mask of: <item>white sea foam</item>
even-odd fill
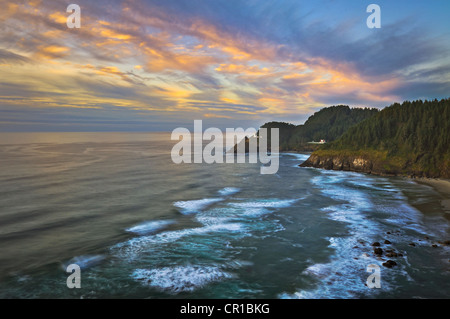
[[[299,165],[306,161],[310,156],[310,155],[305,154],[287,153],[282,153],[284,157],[285,156],[288,157],[289,160],[294,163],[290,166],[294,167],[299,168]]]
[[[200,235],[217,232],[232,232],[245,233],[246,231],[244,225],[237,223],[224,223],[222,224],[214,224],[202,227],[177,230],[160,233],[153,235],[139,237],[133,238],[125,242],[117,244],[111,248],[118,256],[130,259],[134,259],[141,253],[151,248],[160,247],[160,245],[174,242],[186,237]]]
[[[256,208],[279,208],[288,207],[290,206],[298,200],[296,199],[289,200],[271,199],[262,199],[260,200],[254,200],[246,202],[242,202],[230,203],[230,205],[235,207]]]
[[[358,298],[362,296],[380,293],[380,289],[368,289],[364,284],[369,275],[366,271],[366,267],[370,264],[377,264],[383,269],[381,263],[371,251],[372,247],[368,246],[361,246],[360,240],[364,239],[366,243],[379,239],[380,234],[385,234],[387,227],[386,223],[399,226],[403,229],[407,228],[422,233],[426,230],[423,223],[421,214],[407,203],[407,199],[400,190],[390,184],[388,180],[383,178],[375,178],[353,173],[321,171],[321,175],[312,178],[313,185],[321,190],[322,194],[331,198],[345,203],[328,206],[321,210],[327,212],[330,219],[347,223],[348,236],[329,237],[329,247],[335,250],[328,264],[313,264],[305,270],[304,274],[318,278],[320,282],[316,288],[308,290],[301,290],[294,293],[286,293],[280,294],[280,298]],[[382,292],[394,289],[397,278],[402,277],[407,280],[412,280],[405,267],[411,267],[407,263],[407,256],[397,261],[397,266],[389,271],[390,277],[382,280]],[[401,240],[408,241],[411,236],[403,234]]]
[[[144,253],[157,248],[162,250],[161,245],[179,241],[192,236],[207,235],[213,233],[223,233],[234,238],[244,237],[255,231],[260,231],[266,229],[272,232],[283,230],[282,226],[276,221],[269,223],[259,223],[251,222],[255,217],[259,217],[270,212],[272,208],[288,207],[298,200],[263,199],[253,200],[246,202],[240,202],[228,203],[228,207],[218,207],[210,209],[200,210],[212,203],[223,199],[218,198],[180,202],[175,203],[177,206],[186,210],[199,212],[195,216],[196,220],[201,223],[203,227],[190,228],[171,231],[167,231],[131,239],[125,242],[115,245],[110,249],[118,256],[129,259],[133,259]],[[163,227],[167,224],[155,223],[149,222],[142,225],[135,226],[134,231],[139,231],[143,229],[146,231],[155,229],[155,227]]]
[[[178,201],[173,204],[174,206],[179,208],[181,209],[181,213],[186,214],[190,214],[197,213],[214,204],[215,203],[225,200],[222,198],[206,198],[204,199],[196,200],[182,201]]]
[[[303,272],[304,274],[308,274],[313,275],[317,277],[322,279],[328,276],[332,270],[330,264],[313,264],[305,269]]]
[[[246,207],[244,211],[243,210],[243,215],[249,217],[260,217],[264,215],[268,214],[272,211],[269,210],[264,207]]]
[[[320,282],[315,289],[298,291],[292,294],[282,293],[279,298],[356,298],[369,292],[363,281],[370,275],[364,271],[369,263],[378,264],[376,257],[371,254],[364,258],[359,258],[368,248],[357,248],[361,238],[370,241],[376,237],[380,230],[381,225],[369,217],[375,206],[368,194],[362,189],[355,189],[354,187],[363,186],[367,188],[372,188],[372,181],[364,181],[365,176],[357,173],[337,172],[331,172],[327,171],[312,179],[313,184],[321,190],[322,194],[336,200],[345,202],[343,203],[329,206],[321,209],[328,213],[328,217],[333,220],[346,223],[349,235],[340,237],[329,237],[329,247],[334,249],[334,253],[328,263],[321,263],[311,264],[302,274],[317,278]],[[384,284],[384,290],[390,288]]]
[[[66,270],[67,266],[71,264],[75,264],[79,266],[82,269],[90,268],[99,264],[105,259],[105,256],[101,255],[84,255],[80,256],[75,257],[63,264],[64,271]]]
[[[280,294],[279,297],[283,299],[320,299],[324,298],[339,299],[343,299],[359,298],[363,295],[369,293],[373,294],[380,293],[380,290],[374,289],[370,290],[365,285],[367,278],[370,274],[366,271],[366,267],[370,264],[378,264],[382,267],[377,260],[372,257],[358,260],[344,256],[340,256],[334,258],[329,264],[314,264],[308,267],[302,274],[314,277],[319,281],[317,288],[305,290],[300,290],[291,294],[287,293]],[[384,292],[391,289],[387,282],[383,280],[382,285]]]
[[[291,157],[292,160],[296,160],[305,161],[311,156],[307,154],[291,153],[279,153],[283,156]]]
[[[227,196],[235,194],[239,192],[240,192],[241,189],[240,188],[232,187],[226,187],[220,190],[219,189],[219,194],[223,196]]]
[[[390,214],[391,212],[391,217],[384,220],[393,225],[400,226],[405,229],[406,228],[410,229],[422,234],[427,233],[427,231],[422,223],[421,218],[422,214],[418,210],[406,203],[401,202],[394,206],[392,205],[384,209],[388,210]]]
[[[226,272],[215,266],[187,265],[189,266],[179,266],[150,269],[137,269],[133,272],[132,276],[135,280],[140,282],[144,285],[150,286],[162,290],[167,291],[171,293],[190,292],[214,282],[220,281],[234,277],[233,274]]]
[[[146,235],[152,233],[153,233],[164,228],[169,225],[170,225],[176,222],[172,220],[160,220],[156,221],[151,221],[145,222],[127,229],[126,230],[127,232],[131,232],[140,235]]]

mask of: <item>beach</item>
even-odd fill
[[[419,183],[425,184],[433,187],[438,193],[442,195],[442,199],[441,202],[442,207],[446,213],[450,213],[450,182],[449,180],[441,179],[419,178],[415,180]]]

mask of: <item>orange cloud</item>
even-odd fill
[[[146,70],[152,72],[158,72],[166,70],[178,70],[190,72],[194,72],[194,73],[203,71],[206,67],[217,62],[217,58],[212,56],[202,55],[196,55],[191,52],[183,53],[179,53],[167,51],[158,51],[152,48],[145,48],[144,50],[147,59]]]
[[[180,22],[161,12],[146,17],[143,13],[124,9],[120,21],[113,22],[98,19],[87,10],[83,12],[83,27],[75,32],[68,32],[64,29],[48,27],[60,23],[65,23],[67,18],[64,11],[36,11],[39,1],[29,1],[29,6],[25,8],[26,16],[34,16],[33,24],[41,27],[39,37],[29,37],[18,31],[16,43],[18,53],[26,52],[29,57],[35,59],[46,75],[34,74],[34,80],[27,78],[29,70],[22,68],[10,71],[19,84],[19,79],[28,80],[31,91],[44,92],[49,96],[55,93],[54,99],[32,96],[38,105],[68,105],[84,107],[98,107],[99,103],[134,109],[152,109],[170,112],[183,110],[202,111],[203,105],[212,106],[204,116],[208,118],[232,118],[227,115],[221,115],[221,110],[234,114],[253,114],[259,113],[280,114],[295,113],[302,109],[324,105],[320,102],[335,96],[337,100],[349,96],[365,101],[389,102],[398,98],[385,93],[400,85],[399,78],[379,79],[367,77],[361,74],[351,65],[338,64],[334,61],[316,58],[296,62],[292,56],[285,58],[278,55],[278,46],[258,39],[229,32],[201,19]],[[28,23],[20,20],[23,9],[12,3],[6,2],[0,15],[0,20],[17,15],[15,22],[25,29]],[[73,83],[68,83],[65,91],[60,89],[63,77],[72,79]],[[99,88],[80,87],[78,83],[90,83],[95,80]],[[110,87],[129,94],[125,96],[115,96]],[[71,96],[65,101],[57,96],[64,92]],[[239,105],[253,105],[254,109],[239,108]],[[152,33],[145,32],[143,26],[148,26]],[[112,96],[106,98],[102,89]],[[36,81],[41,77],[44,81]]]
[[[39,58],[48,59],[50,60],[64,57],[68,55],[70,51],[70,48],[64,46],[56,45],[50,45],[46,46],[39,46],[36,54]]]
[[[8,1],[8,2],[5,3],[3,0],[0,4],[1,4],[0,17],[0,21],[3,21],[9,18],[17,13],[19,8],[19,5],[13,2]]]
[[[58,11],[49,15],[49,18],[53,21],[57,23],[61,23],[62,24],[67,22],[67,16],[62,13],[63,12]]]
[[[229,64],[220,64],[220,66],[215,69],[216,71],[226,73],[243,75],[252,76],[259,76],[269,74],[274,70],[266,67],[253,66],[249,66],[240,64],[241,65],[231,64],[233,63]]]
[[[133,37],[132,36],[128,34],[120,33],[110,29],[103,28],[101,29],[95,29],[93,30],[94,32],[99,31],[99,33],[102,37],[115,39],[120,40],[129,40]]]
[[[230,116],[215,114],[211,113],[207,113],[202,115],[206,118],[222,118],[230,119],[234,118]]]
[[[257,60],[264,61],[273,61],[276,57],[276,47],[268,44],[250,39],[245,39],[229,33],[223,32],[211,24],[209,24],[204,21],[198,19],[190,25],[189,30],[200,39],[209,43],[209,47],[218,49],[227,54],[234,60],[243,61]]]

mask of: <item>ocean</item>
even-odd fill
[[[332,171],[297,167],[308,158],[307,154],[281,153],[278,174],[260,175],[260,164],[173,164],[169,153],[176,141],[170,141],[170,133],[1,133],[0,139],[0,298],[308,298],[450,298],[450,248],[441,243],[450,238],[450,220],[439,204],[440,195],[432,188],[406,178],[374,176],[350,172]],[[68,289],[66,268],[70,263],[81,266],[81,289]],[[380,266],[380,288],[368,288],[369,265]],[[384,252],[381,257],[374,254],[373,242],[379,242]],[[391,268],[381,265],[390,258],[398,264]],[[388,251],[396,252],[398,257],[385,257]]]

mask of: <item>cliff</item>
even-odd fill
[[[352,127],[334,142],[326,144],[319,150],[312,153],[311,157],[299,166],[338,170],[343,170],[361,172],[379,175],[397,175],[417,177],[440,178],[450,178],[450,98],[441,100],[405,102],[401,104],[395,104],[384,109],[376,115]]]
[[[429,170],[423,169],[410,161],[403,161],[398,159],[390,160],[386,158],[381,158],[368,152],[366,155],[353,154],[353,155],[322,152],[318,155],[315,151],[305,162],[299,165],[301,167],[312,167],[333,170],[352,171],[384,176],[403,176],[414,177],[441,178],[450,179],[450,167],[448,161],[443,162],[439,170]]]
[[[311,157],[299,166],[304,167],[312,167],[330,170],[338,170],[359,172],[377,175],[398,175],[423,176],[423,172],[418,171],[416,172],[407,172],[404,166],[393,165],[386,158],[385,154],[380,154],[367,152],[364,154],[353,153],[353,154],[346,153],[324,152],[314,152]]]
[[[379,111],[374,108],[351,108],[345,105],[337,105],[323,108],[309,117],[307,121],[302,125],[298,125],[282,122],[269,122],[264,124],[261,128],[267,128],[269,133],[271,128],[279,128],[279,143],[280,151],[289,151],[312,152],[319,149],[320,145],[309,144],[308,142],[324,139],[328,142],[333,141],[339,137],[354,125],[377,114]],[[245,143],[246,152],[248,152],[248,147],[249,139],[247,138],[239,143]],[[236,153],[236,146],[234,149]]]

